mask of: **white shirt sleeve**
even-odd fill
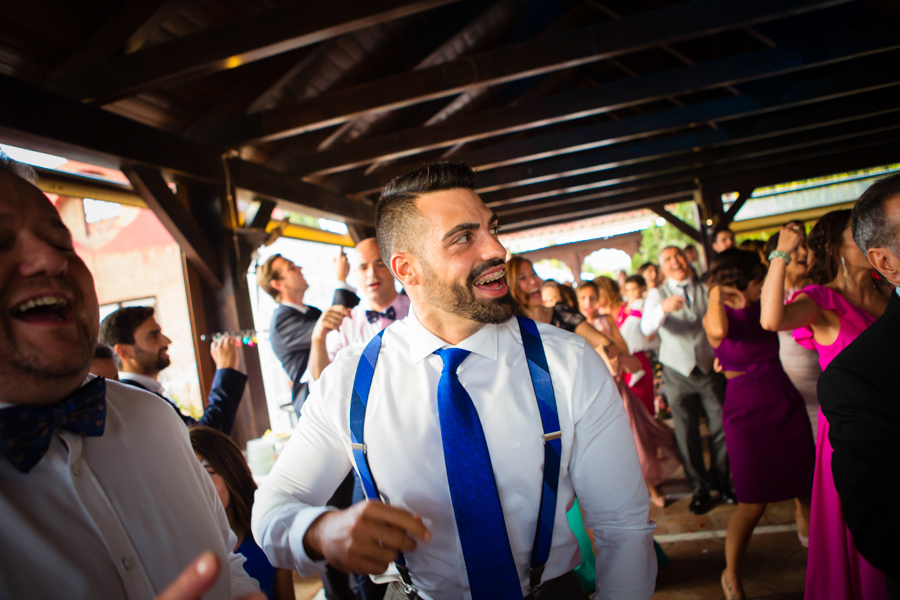
[[[652,537],[655,526],[649,519],[649,496],[644,482],[632,432],[617,387],[595,352],[584,352],[584,359],[574,391],[575,433],[569,468],[574,488],[584,513],[584,523],[595,533],[597,600],[645,600],[651,597],[655,586],[657,566]]]
[[[666,315],[661,305],[661,298],[658,289],[655,288],[648,291],[647,295],[644,301],[640,328],[643,334],[648,337],[657,333],[658,329],[661,327],[665,320]]]
[[[256,492],[252,515],[252,533],[274,567],[296,570],[302,575],[317,575],[324,561],[315,561],[307,555],[302,541],[308,528],[321,514],[334,508],[324,506],[353,467],[343,441],[346,434],[335,420],[343,412],[334,406],[345,407],[346,403],[337,400],[343,389],[338,383],[341,375],[340,360],[334,367],[326,370],[311,390],[295,431],[272,470]]]

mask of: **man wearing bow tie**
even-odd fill
[[[205,549],[215,552],[228,575],[219,578],[207,598],[235,598],[259,589],[242,568],[243,558],[231,551],[237,543],[211,480],[193,454],[186,431],[177,415],[164,401],[145,391],[88,375],[98,336],[99,310],[92,276],[74,249],[72,238],[53,206],[17,164],[0,155],[0,427],[0,537],[8,543],[0,544],[0,598],[155,598]]]
[[[342,306],[333,306],[319,318],[312,336],[312,350],[309,369],[314,379],[318,379],[325,367],[331,363],[338,351],[347,346],[367,341],[395,321],[404,319],[408,314],[410,303],[408,296],[396,292],[392,275],[382,259],[376,238],[367,238],[356,245],[358,261],[356,272],[358,284],[362,289],[364,301],[349,310]]]

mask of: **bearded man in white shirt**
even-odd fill
[[[0,434],[0,556],[0,598],[153,599],[165,589],[203,550],[212,550],[225,567],[226,575],[218,579],[207,597],[228,599],[259,591],[241,567],[244,559],[232,552],[236,541],[212,483],[192,452],[186,429],[167,403],[148,392],[88,375],[98,335],[99,309],[92,276],[74,250],[71,236],[50,201],[27,179],[22,167],[0,154]],[[208,556],[185,572],[189,581],[211,574],[216,557]]]
[[[598,550],[595,599],[650,599],[654,588],[656,568],[647,496],[628,421],[615,385],[601,359],[581,338],[548,325],[519,325],[504,277],[505,250],[498,240],[497,219],[474,192],[474,173],[464,165],[437,162],[395,179],[383,191],[377,211],[378,242],[394,276],[405,286],[411,302],[411,314],[380,333],[381,347],[354,345],[339,353],[314,386],[292,439],[255,497],[252,532],[273,564],[310,573],[324,560],[346,570],[381,575],[379,581],[392,581],[386,599],[584,598],[571,572],[579,563],[579,549],[564,514],[578,495],[586,526],[594,530]],[[377,486],[375,499],[341,511],[322,506],[359,457],[362,479]],[[547,386],[532,385],[534,338],[542,348]],[[546,432],[544,407],[537,404],[549,394],[555,397],[559,431]],[[351,395],[357,417],[360,403],[367,407],[365,427],[350,429]],[[548,557],[535,562],[537,538],[553,537]],[[468,480],[490,481],[467,497],[459,492]],[[554,440],[560,460],[555,474],[545,445]],[[377,358],[368,389],[356,384],[373,360]],[[551,495],[548,480],[558,484],[553,505],[539,517]],[[475,549],[470,542],[485,531],[495,532]],[[466,425],[459,425],[456,411],[470,410]],[[503,567],[484,567],[499,560]],[[460,465],[460,455],[473,459]],[[482,560],[469,560],[479,550]]]

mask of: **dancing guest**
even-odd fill
[[[776,250],[770,256],[770,267],[763,287],[761,323],[767,331],[794,330],[794,338],[803,346],[818,351],[820,365],[823,369],[885,310],[887,302],[875,287],[870,272],[871,266],[854,241],[850,226],[850,209],[829,212],[818,221],[808,237],[808,247],[812,255],[810,275],[814,283],[796,293],[788,305],[783,302],[785,272],[793,252],[801,244],[803,237],[797,225],[791,224],[782,229]],[[844,521],[839,498],[833,482],[831,459],[833,449],[828,439],[829,423],[819,410],[816,446],[816,463],[812,495],[809,548],[805,597],[820,600],[841,600],[848,598],[879,600],[886,598],[884,575],[870,565],[857,550]]]
[[[244,566],[246,573],[255,579],[268,600],[295,600],[292,571],[274,568],[254,540],[250,532],[251,513],[254,493],[257,487],[245,458],[231,437],[209,427],[197,426],[188,430],[193,451],[208,475],[224,508],[230,528],[238,539],[233,551],[246,559]]]
[[[658,333],[661,343],[659,359],[662,364],[668,402],[672,412],[680,456],[694,494],[688,509],[694,514],[703,514],[711,508],[710,489],[718,489],[722,500],[733,504],[735,500],[729,482],[729,469],[722,422],[722,404],[724,400],[726,383],[724,376],[714,370],[715,357],[702,325],[702,320],[707,311],[708,292],[705,284],[694,277],[681,250],[669,245],[660,252],[660,263],[667,282],[648,292],[642,313],[641,330],[647,337]],[[706,415],[712,462],[710,471],[705,466],[700,435],[699,422],[701,404]]]
[[[895,288],[891,294],[885,313],[831,362],[821,377],[819,393],[823,412],[829,423],[829,440],[833,446],[832,469],[844,516],[859,552],[876,568],[885,573],[888,596],[892,600],[900,599],[900,546],[896,543],[900,532],[895,512],[899,486],[897,441],[900,430],[900,409],[896,379],[897,340],[900,335],[900,292]],[[852,210],[852,227],[855,241],[884,279],[893,286],[900,285],[900,176],[894,174],[877,182],[865,191]]]
[[[804,399],[813,432],[817,431],[819,405],[816,388],[821,371],[818,353],[814,350],[801,346],[794,338],[791,330],[778,331],[780,347],[779,356],[784,370]],[[784,301],[786,305],[796,293],[811,283],[808,268],[808,252],[806,246],[806,231],[803,221],[792,221],[786,225],[797,226],[803,240],[791,254],[791,263],[785,267],[784,290]],[[767,242],[765,252],[767,258],[776,249],[781,234],[775,233]]]
[[[797,498],[798,535],[803,539],[808,536],[809,506],[815,460],[813,437],[802,399],[782,368],[778,356],[778,336],[760,326],[760,293],[766,270],[756,252],[730,248],[718,254],[712,263],[709,273],[709,303],[703,326],[728,381],[722,414],[725,437],[738,505],[729,520],[726,538],[726,566],[721,581],[727,600],[744,599],[742,571],[744,554],[754,529],[769,503]]]
[[[393,180],[382,192],[376,211],[376,228],[382,255],[411,298],[410,316],[386,328],[371,345],[347,347],[317,381],[292,438],[255,496],[253,534],[274,564],[313,573],[323,559],[348,570],[383,575],[393,561],[387,598],[408,598],[408,589],[426,598],[519,599],[539,591],[542,600],[585,598],[572,571],[580,551],[564,515],[576,494],[581,498],[585,524],[595,532],[597,598],[650,598],[656,575],[648,501],[624,410],[598,356],[582,339],[552,326],[512,318],[516,307],[504,278],[506,252],[498,240],[497,218],[474,193],[474,172],[463,164],[432,163]],[[336,512],[322,504],[356,459],[371,500]],[[534,290],[535,307],[542,307],[539,279]],[[556,495],[541,493],[558,482]],[[544,430],[543,414],[555,430]],[[557,411],[548,404],[552,388]],[[545,407],[560,417],[553,422]]]
[[[604,348],[611,343],[611,339],[593,327],[581,313],[563,302],[559,302],[551,308],[543,305],[542,292],[542,281],[534,271],[532,263],[524,258],[514,256],[506,263],[506,280],[516,307],[516,313],[542,323],[550,324],[581,336],[594,348],[609,365]]]
[[[632,373],[626,372],[622,374],[622,379],[633,391],[643,404],[650,415],[655,415],[653,371],[651,363],[644,351],[653,347],[640,330],[641,310],[631,308],[623,301],[617,284],[608,277],[599,277],[595,279],[600,299],[600,314],[606,316],[607,321],[612,320],[612,331],[614,339],[622,339],[626,346],[626,352],[636,358],[640,364],[640,370]]]
[[[615,321],[608,311],[609,302],[607,294],[601,293],[597,281],[602,278],[598,277],[595,281],[583,281],[576,292],[578,300],[578,308],[582,315],[586,317],[589,323],[596,329],[612,340],[624,353],[628,354],[627,345],[615,325]],[[611,278],[605,278],[615,289],[619,288]]]
[[[672,429],[656,420],[641,400],[622,377],[627,373],[624,368],[624,360],[635,360],[621,351],[615,344],[610,344],[606,349],[607,355],[614,370],[614,376],[634,437],[643,476],[649,492],[651,500],[656,507],[663,508],[666,503],[665,497],[658,486],[672,475],[681,464],[679,457],[674,433]]]
[[[660,284],[660,274],[657,265],[651,262],[648,262],[641,265],[638,270],[638,274],[645,280],[647,290],[655,288]],[[646,298],[646,291],[644,295]]]
[[[541,286],[541,295],[544,306],[552,308],[558,303],[563,302],[561,287],[557,281],[550,279],[544,280]]]

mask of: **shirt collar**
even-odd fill
[[[140,374],[122,371],[120,371],[119,374],[120,380],[129,380],[134,381],[140,384],[150,391],[162,395],[164,390],[162,385],[157,380],[147,376]]]
[[[306,314],[308,310],[308,306],[301,304],[296,304],[282,300],[281,304],[295,309],[304,314]]]
[[[486,324],[474,334],[454,346],[447,343],[428,330],[416,317],[413,307],[411,306],[406,321],[410,331],[406,337],[409,343],[411,359],[416,364],[439,349],[447,347],[453,347],[466,350],[492,360],[496,360],[498,355],[498,328],[507,326],[505,325]]]
[[[681,281],[677,281],[669,277],[667,280],[669,287],[673,289],[681,287],[682,288],[687,286],[691,284],[692,279],[689,277]]]

